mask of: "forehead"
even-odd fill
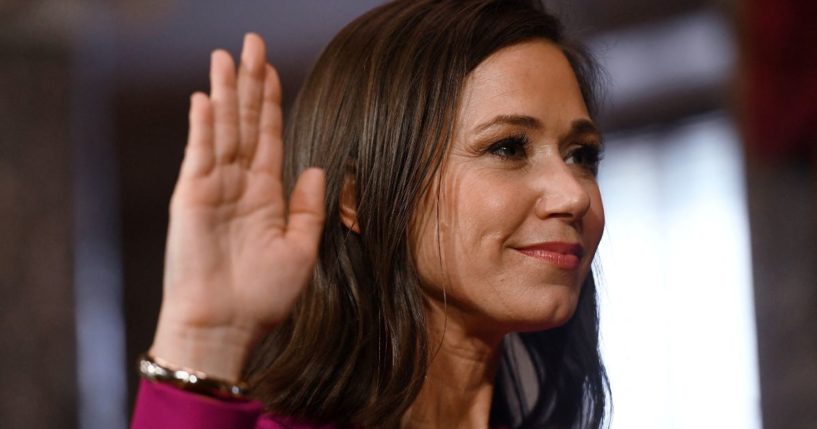
[[[513,45],[495,52],[474,69],[465,82],[458,122],[466,131],[499,115],[523,115],[535,118],[553,132],[568,126],[575,120],[589,118],[575,74],[566,57],[557,45],[547,40],[536,40]]]

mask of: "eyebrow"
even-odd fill
[[[475,133],[480,133],[488,129],[501,125],[512,125],[535,130],[543,128],[542,123],[537,119],[531,116],[510,114],[512,115],[500,115],[485,123],[478,125],[474,130]],[[593,121],[584,118],[574,120],[571,124],[571,128],[563,140],[568,140],[577,138],[581,136],[592,135],[601,138],[601,133],[593,122]]]
[[[589,135],[597,137],[601,145],[602,141],[602,134],[591,120],[587,119],[576,119],[571,124],[571,128],[567,135],[564,138],[564,140],[572,140],[582,136]]]
[[[533,117],[525,115],[515,115],[500,115],[485,123],[478,125],[474,130],[475,133],[479,133],[499,125],[512,125],[532,129],[538,129],[542,128],[541,122],[537,119]]]

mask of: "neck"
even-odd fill
[[[434,307],[429,311],[430,343],[430,362],[425,382],[419,395],[402,419],[402,428],[428,428],[451,427],[488,428],[495,376],[499,360],[502,335],[494,334],[478,334],[468,330],[465,318],[459,316],[449,308],[447,318],[444,312]]]

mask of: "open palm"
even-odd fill
[[[166,255],[164,298],[160,323],[205,329],[229,328],[247,333],[249,337],[255,337],[287,316],[295,300],[311,277],[324,219],[324,178],[321,169],[308,169],[298,178],[287,208],[281,179],[282,137],[281,91],[277,73],[266,63],[264,42],[257,35],[249,34],[245,39],[238,74],[232,58],[225,51],[215,51],[212,56],[210,75],[211,94],[196,93],[191,97],[189,138],[181,170],[172,199]]]

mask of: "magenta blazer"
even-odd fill
[[[256,401],[231,401],[219,400],[188,392],[164,384],[141,380],[130,429],[292,429],[335,429],[335,426],[319,426],[295,422],[290,419],[273,416],[264,412],[261,403]]]
[[[140,384],[130,429],[306,429],[338,429],[335,425],[317,425],[294,421],[289,418],[274,416],[268,413],[264,413],[262,403],[255,401],[235,401],[219,400],[181,390],[165,384],[147,381],[143,379]],[[502,426],[496,429],[507,429]]]

